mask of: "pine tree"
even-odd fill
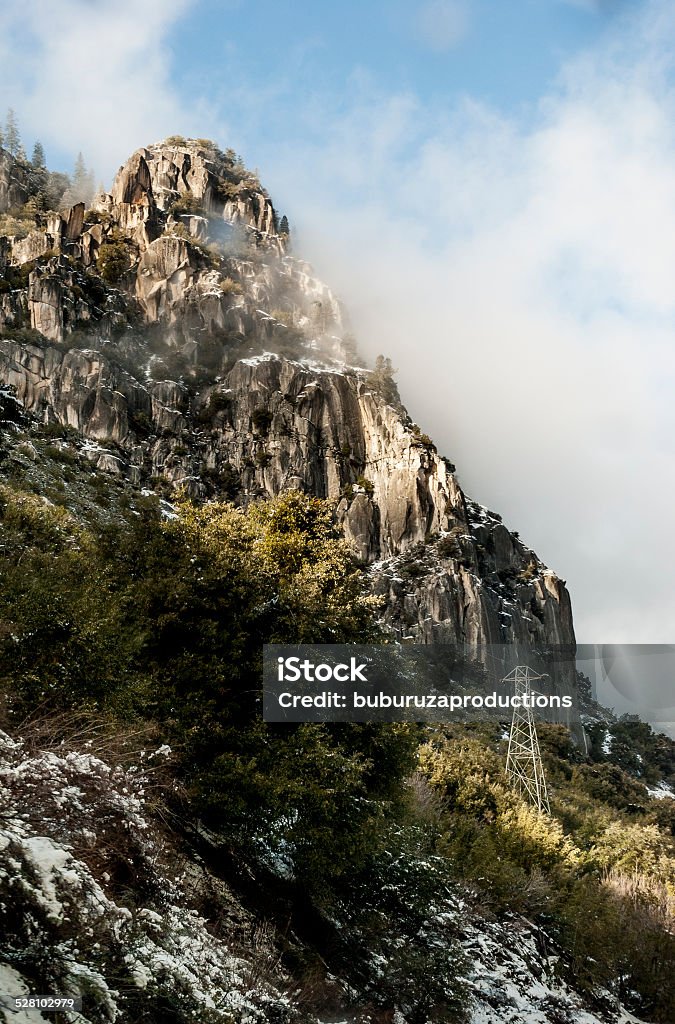
[[[79,152],[75,164],[73,178],[73,189],[77,192],[81,191],[86,187],[87,177],[87,169],[82,152]]]
[[[33,167],[37,169],[42,169],[46,167],[45,153],[41,142],[37,140],[34,146],[31,161]]]
[[[86,206],[90,203],[94,193],[95,187],[95,180],[94,171],[87,168],[83,155],[80,151],[77,157],[74,169],[72,189],[75,198],[74,202],[83,202]]]
[[[95,187],[95,178],[93,170],[88,170],[82,153],[79,152],[76,160],[72,178],[69,186],[61,197],[60,206],[63,210],[78,203],[84,203],[87,207],[93,198]]]
[[[12,155],[16,155],[20,145],[20,137],[16,115],[13,109],[9,108],[7,112],[5,127],[5,144],[7,149]]]
[[[391,359],[382,355],[377,355],[374,369],[368,374],[367,381],[370,387],[377,393],[389,404],[396,406],[400,404],[400,398],[394,376],[398,371],[393,367]]]

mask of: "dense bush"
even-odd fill
[[[260,407],[254,410],[251,418],[254,429],[259,433],[264,435],[268,434],[272,423],[273,417],[272,411],[263,407]]]
[[[378,355],[373,370],[367,375],[367,383],[386,403],[396,407],[400,406],[400,396],[394,378],[397,371],[393,367],[391,359],[382,355]]]
[[[99,534],[83,529],[66,511],[5,489],[1,494],[0,564],[5,584],[0,597],[0,688],[14,715],[25,715],[38,705],[101,708],[115,715],[156,720],[181,757],[181,779],[193,813],[251,855],[282,848],[306,881],[349,871],[371,853],[387,810],[412,762],[412,739],[394,727],[266,726],[260,716],[262,642],[347,642],[375,636],[371,622],[373,599],[363,594],[361,578],[335,529],[328,504],[296,494],[240,511],[228,505],[180,506],[176,520],[162,520],[156,501],[140,501],[124,524],[108,524]]]
[[[131,260],[129,246],[123,241],[114,239],[102,244],[99,249],[96,261],[96,265],[100,275],[107,284],[117,284],[131,266]]]
[[[192,215],[204,215],[203,201],[191,193],[185,192],[171,204],[170,211],[174,216],[179,216],[183,214]]]

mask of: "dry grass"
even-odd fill
[[[439,824],[446,809],[446,802],[439,792],[433,788],[421,772],[416,772],[406,780],[405,787],[408,800],[408,807],[411,817],[422,824],[435,825]]]
[[[161,742],[157,726],[152,723],[136,723],[132,726],[124,726],[119,721],[108,718],[97,711],[51,710],[46,704],[33,710],[30,714],[20,721],[2,722],[2,727],[22,740],[26,754],[31,755],[39,751],[57,751],[62,754],[71,751],[83,752],[115,765],[122,767],[137,763],[148,749]]]

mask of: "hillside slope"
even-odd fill
[[[362,641],[575,644],[570,599],[563,581],[495,514],[464,495],[454,466],[405,412],[387,359],[364,368],[341,304],[292,249],[287,222],[241,159],[208,141],[173,138],[135,152],[92,205],[49,210],[42,175],[0,150],[0,992],[82,994],[85,1022],[358,1022],[362,1024],[613,1024],[670,1020],[674,995],[675,745],[640,723],[618,722],[594,706],[580,679],[589,749],[556,725],[540,732],[554,814],[544,819],[504,784],[504,726],[269,727],[260,718],[260,643]]]

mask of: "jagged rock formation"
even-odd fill
[[[17,163],[7,151],[0,149],[0,214],[8,212],[12,208],[20,206],[26,201],[28,192],[25,177]]]
[[[134,484],[161,488],[168,495],[180,487],[197,498],[218,495],[245,502],[295,488],[334,500],[346,538],[370,569],[373,590],[384,598],[383,619],[398,636],[425,642],[574,641],[570,604],[565,586],[495,515],[466,500],[450,464],[389,394],[386,399],[371,376],[346,364],[350,343],[341,306],[305,263],[288,254],[288,237],[266,192],[231,152],[223,153],[210,143],[174,139],[136,152],[119,171],[110,193],[98,196],[89,212],[81,204],[64,214],[42,214],[27,236],[0,239],[0,266],[5,282],[0,308],[0,383],[12,387],[23,408],[41,422],[68,425],[88,440],[87,455],[100,469],[126,475]],[[4,154],[4,193],[11,193],[11,158]]]
[[[107,307],[111,296],[96,286],[98,269],[108,285],[116,285],[133,304],[133,312],[149,323],[162,323],[166,339],[194,345],[193,333],[218,328],[248,333],[263,329],[270,318],[257,307],[274,308],[277,292],[296,301],[291,311],[299,326],[319,309],[328,323],[340,321],[339,305],[326,287],[312,278],[308,266],[299,260],[283,259],[288,235],[279,231],[275,209],[254,175],[242,168],[232,153],[222,153],[210,144],[181,141],[139,150],[119,171],[110,193],[97,196],[88,212],[80,203],[67,213],[37,214],[37,225],[23,237],[11,236],[6,244],[4,259],[24,274],[14,274],[22,286],[0,305],[0,329],[29,325],[49,340],[61,343],[67,334],[85,325],[107,339],[119,324]],[[20,183],[20,168],[6,152],[0,170],[0,208],[20,205],[26,195]],[[76,281],[68,279],[73,269],[81,275]],[[263,264],[262,254],[279,257]]]

